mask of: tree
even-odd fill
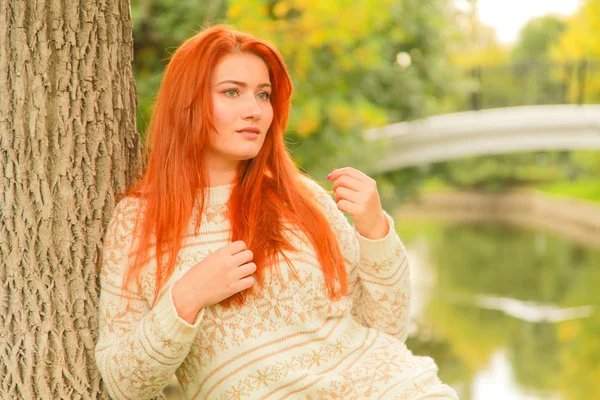
[[[326,2],[318,0],[230,0],[227,12],[227,21],[240,29],[249,31],[274,42],[281,51],[290,69],[296,92],[288,133],[292,153],[298,163],[315,176],[322,176],[335,167],[349,164],[366,169],[378,154],[362,140],[362,132],[366,129],[404,120],[418,118],[435,112],[440,98],[451,89],[455,81],[452,67],[447,63],[445,33],[452,28],[448,13],[449,6],[447,0],[375,0]],[[396,61],[399,54],[409,55],[413,63],[403,67]]]
[[[557,59],[562,60],[597,59],[600,55],[600,38],[598,34],[600,31],[600,0],[583,0],[577,12],[568,20],[566,30],[560,38],[558,44],[554,49],[553,54]]]
[[[446,32],[453,27],[447,15],[449,0],[377,0],[330,2],[310,0],[253,0],[205,1],[198,5],[198,0],[132,0],[136,56],[134,65],[140,98],[138,125],[143,132],[165,63],[172,48],[207,24],[226,23],[275,43],[284,56],[294,83],[295,91],[288,132],[289,146],[296,161],[311,174],[321,177],[333,168],[350,163],[364,169],[369,163],[367,145],[361,135],[365,129],[396,121],[416,118],[436,111],[445,94],[458,85],[446,58]],[[410,54],[411,64],[403,67],[396,62],[398,53]]]
[[[573,75],[569,77],[570,82],[567,95],[571,101],[575,102],[579,101],[592,104],[600,102],[600,0],[581,0],[579,8],[573,16],[568,19],[566,29],[560,37],[552,50],[552,54],[555,59],[565,62],[576,62]],[[600,186],[597,177],[600,172],[600,152],[574,152],[574,159],[585,169],[589,172],[588,179],[593,182],[589,188],[591,191],[587,197],[600,199]]]
[[[517,61],[526,61],[531,59],[542,60],[549,59],[551,55],[550,51],[566,28],[566,23],[560,16],[552,15],[547,15],[529,20],[524,27],[520,30],[518,40],[512,50],[513,59]]]
[[[569,96],[572,100],[587,103],[598,103],[600,99],[600,76],[597,72],[600,66],[599,60],[600,56],[600,0],[583,0],[575,15],[568,20],[566,29],[552,50],[553,57],[561,61],[579,61],[577,73],[573,74],[571,84],[569,88]]]
[[[186,39],[194,35],[207,23],[213,23],[223,22],[225,15],[226,7],[225,0],[131,0],[131,5],[133,21],[134,47],[134,61],[133,65],[139,99],[139,105],[137,111],[137,126],[143,141],[151,114],[152,106],[166,66],[166,62],[175,48]]]
[[[69,398],[107,398],[94,361],[94,345],[97,332],[99,287],[97,277],[103,234],[115,204],[115,194],[123,191],[139,172],[141,161],[140,142],[135,123],[136,92],[131,65],[133,50],[132,25],[128,0],[30,1],[0,0],[0,226],[0,398]]]
[[[458,33],[452,42],[449,43],[450,47],[450,55],[452,63],[466,69],[488,65],[494,65],[505,63],[508,59],[508,53],[506,47],[499,41],[496,31],[493,27],[483,24],[479,18],[477,0],[466,0],[465,4],[455,11],[455,23],[458,29]]]

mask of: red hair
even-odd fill
[[[215,65],[224,55],[237,52],[253,54],[261,58],[268,68],[272,86],[271,101],[273,109],[273,121],[266,135],[263,147],[255,158],[240,163],[227,207],[231,226],[231,241],[242,240],[253,253],[257,269],[256,275],[258,284],[263,284],[265,267],[276,264],[278,253],[292,266],[283,254],[283,250],[294,250],[293,246],[284,234],[284,221],[292,223],[304,232],[314,247],[323,272],[330,298],[336,299],[347,293],[347,280],[343,256],[330,224],[315,201],[316,197],[301,179],[302,175],[287,151],[283,136],[288,120],[292,90],[292,83],[281,55],[271,44],[222,25],[217,25],[200,32],[183,43],[173,55],[167,67],[157,96],[149,126],[147,148],[149,155],[147,167],[138,184],[124,195],[142,198],[143,210],[137,233],[139,239],[136,255],[125,276],[125,287],[138,280],[149,257],[149,250],[155,243],[157,264],[154,301],[174,270],[178,254],[191,217],[195,201],[203,210],[205,189],[208,185],[208,175],[204,157],[210,134],[215,129],[212,121],[211,76]],[[239,293],[222,302],[228,306],[234,298],[241,304],[244,298]]]

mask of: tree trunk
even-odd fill
[[[115,204],[115,194],[122,192],[141,169],[140,141],[135,126],[136,91],[131,66],[133,50],[132,28],[129,0],[0,0],[0,377],[0,399],[47,399],[107,398],[95,366],[94,347],[97,334],[99,285],[97,275],[103,235]]]

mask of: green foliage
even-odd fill
[[[415,200],[421,191],[422,187],[430,176],[429,167],[409,167],[400,170],[389,172],[379,176],[379,191],[382,204],[385,209],[389,209],[410,200]]]
[[[485,191],[498,192],[517,187],[531,186],[567,178],[567,172],[576,167],[568,152],[541,152],[537,153],[525,152],[498,155],[470,157],[463,159],[439,163],[432,166],[428,178],[440,180],[451,187],[461,189],[472,189]]]
[[[290,150],[301,167],[318,177],[330,172],[332,168],[351,165],[365,170],[376,156],[378,151],[362,139],[364,129],[436,113],[444,102],[445,94],[455,90],[460,72],[450,66],[446,52],[448,33],[454,29],[449,18],[450,3],[446,0],[370,0],[333,2],[316,0],[250,0],[210,1],[132,0],[136,49],[135,68],[140,101],[138,124],[141,131],[145,130],[153,99],[159,84],[170,50],[203,27],[206,22],[224,22],[274,43],[282,53],[293,80],[295,92],[287,137]],[[410,54],[412,65],[403,67],[395,62],[399,52]]]
[[[467,0],[468,6],[456,11],[454,19],[459,30],[450,44],[451,48],[451,59],[453,63],[467,70],[475,67],[491,65],[495,65],[508,61],[509,53],[506,46],[499,42],[495,29],[482,23],[478,17],[477,4],[478,0]]]
[[[465,27],[465,17],[447,0],[371,0],[328,2],[316,0],[132,0],[135,47],[134,69],[139,96],[138,128],[144,137],[154,98],[170,55],[180,43],[209,24],[225,23],[273,42],[282,52],[293,80],[295,93],[286,139],[293,156],[301,167],[315,177],[322,178],[335,167],[351,165],[367,172],[382,148],[363,141],[362,132],[368,128],[471,107],[473,89],[480,92],[480,103],[484,108],[510,105],[556,103],[565,98],[578,101],[579,67],[566,64],[552,67],[530,62],[504,67],[484,67],[468,79],[469,72],[461,67],[507,61],[510,53],[498,44],[493,32],[473,18]],[[575,179],[584,170],[600,174],[600,163],[583,167],[573,160],[539,165],[539,155],[531,154],[482,157],[393,172],[379,177],[383,200],[389,204],[414,197],[422,184],[432,178],[459,189],[503,190],[515,185],[544,184],[553,179]],[[527,24],[512,55],[516,61],[526,56],[545,54],[559,40],[557,36],[562,28],[561,21],[552,17],[544,17]],[[563,47],[583,46],[573,41],[584,34],[571,21],[560,39]],[[396,60],[399,53],[410,58],[410,65],[401,66]],[[593,17],[582,17],[588,25],[595,27]],[[587,73],[588,81],[593,83],[597,74]],[[586,99],[593,99],[596,94],[585,92]],[[594,6],[595,0],[587,3],[586,9]]]
[[[555,46],[554,56],[558,59],[591,59],[600,57],[600,37],[598,34],[600,31],[600,0],[582,0],[580,7],[573,17],[569,19],[566,30]]]
[[[600,58],[600,47],[597,39],[600,26],[598,15],[600,0],[586,0],[574,18],[568,19],[558,16],[548,15],[532,19],[521,29],[517,42],[512,49],[505,45],[499,43],[494,30],[484,25],[477,19],[474,11],[461,16],[463,35],[452,44],[452,61],[463,68],[472,76],[472,80],[461,93],[463,97],[455,100],[453,104],[458,106],[454,111],[475,108],[481,109],[524,105],[576,103],[597,103],[600,98],[600,64],[592,61]],[[473,5],[476,10],[476,0]]]
[[[415,118],[435,112],[438,100],[445,93],[452,90],[450,75],[452,71],[446,59],[442,32],[451,28],[445,16],[446,2],[442,0],[376,0],[324,2],[318,0],[274,1],[240,1],[231,1],[227,20],[240,30],[248,30],[275,43],[285,58],[294,82],[296,91],[288,134],[290,147],[297,162],[313,175],[320,176],[334,168],[349,164],[365,170],[378,152],[363,141],[361,134],[365,128],[383,125],[390,122]],[[413,63],[408,67],[402,68],[394,62],[399,52],[409,53]]]
[[[134,47],[134,61],[133,65],[139,101],[137,115],[137,128],[144,140],[146,136],[146,131],[155,97],[161,82],[163,73],[171,54],[179,44],[199,31],[209,22],[215,23],[224,20],[227,3],[223,0],[131,0],[131,7],[133,23]]]
[[[463,29],[452,39],[450,54],[452,63],[461,67],[471,78],[466,83],[463,78],[458,89],[448,92],[445,103],[437,108],[442,112],[454,112],[477,108],[482,109],[524,105],[593,102],[596,78],[600,77],[600,69],[591,63],[586,64],[564,60],[558,62],[550,56],[552,50],[566,31],[567,23],[557,16],[545,16],[530,21],[522,30],[514,49],[510,50],[498,42],[495,32],[481,23],[476,17],[476,1],[471,1],[472,11],[457,12],[455,16],[457,23]],[[589,172],[566,152],[545,152],[483,156],[442,163],[422,168],[415,168],[386,174],[387,180],[401,186],[404,193],[396,193],[400,202],[414,195],[428,182],[435,180],[446,188],[503,191],[514,187],[546,185],[550,182],[563,181],[573,182]],[[578,21],[585,19],[589,26],[593,26],[594,17],[579,17]],[[592,9],[592,4],[600,1],[587,1],[586,9]],[[595,168],[595,174],[600,173],[600,169]],[[585,88],[580,84],[585,80]]]
[[[600,31],[600,0],[585,0],[576,14],[567,20],[557,16],[548,15],[530,20],[521,31],[516,44],[510,52],[503,51],[494,35],[476,19],[471,20],[466,33],[466,42],[457,42],[452,61],[468,69],[473,78],[464,96],[453,103],[457,107],[453,110],[470,109],[475,106],[481,109],[523,105],[576,103],[597,103],[600,98],[600,63],[592,61],[600,58],[600,48],[598,39]],[[453,188],[500,191],[520,186],[534,186],[553,194],[569,195],[590,200],[600,201],[600,193],[596,181],[600,171],[599,152],[550,152],[484,156],[438,164],[431,167],[431,173],[424,182],[433,179]],[[472,31],[473,35],[469,41],[468,31]]]
[[[600,59],[600,0],[582,0],[580,8],[573,17],[568,20],[567,29],[555,44],[552,53],[554,58],[561,61],[576,60],[587,60],[594,65],[593,74],[588,74],[573,83],[573,92],[584,94],[583,101],[587,103],[596,103],[600,102],[600,75],[598,72],[599,64],[592,61]]]
[[[532,19],[521,29],[518,40],[512,50],[512,60],[549,59],[551,55],[551,49],[557,42],[561,35],[566,30],[566,23],[562,17],[553,15],[548,15]]]
[[[434,164],[428,168],[417,169],[423,173],[411,175],[413,181],[401,183],[408,188],[412,188],[413,194],[420,191],[478,190],[488,192],[503,192],[514,188],[525,187],[535,188],[554,196],[572,197],[600,203],[600,182],[598,178],[600,171],[600,151],[552,151],[550,152],[530,152],[474,157]],[[390,175],[401,174],[397,172]]]
[[[541,191],[550,195],[560,197],[568,197],[591,201],[600,204],[600,181],[597,179],[584,179],[573,182],[562,181],[545,184],[538,187]]]

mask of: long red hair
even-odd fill
[[[292,90],[291,80],[281,55],[271,44],[222,25],[217,25],[200,32],[183,43],[172,56],[164,75],[150,120],[146,150],[149,154],[147,168],[136,185],[124,195],[142,198],[143,207],[136,234],[138,241],[136,255],[125,276],[125,287],[138,280],[149,257],[149,249],[155,246],[157,264],[154,301],[174,270],[184,235],[187,231],[195,201],[203,210],[208,178],[204,157],[211,131],[213,131],[210,79],[214,67],[224,55],[236,52],[250,53],[261,58],[268,68],[272,86],[271,102],[274,116],[261,150],[255,158],[240,163],[227,207],[231,226],[231,241],[242,240],[253,253],[257,269],[256,276],[258,284],[263,284],[265,267],[273,265],[284,250],[293,250],[293,246],[284,234],[284,221],[292,223],[304,232],[314,247],[321,265],[330,297],[336,299],[347,293],[347,279],[341,250],[331,227],[315,201],[315,196],[301,179],[302,175],[287,151],[283,137],[288,120]],[[233,300],[243,303],[243,297],[239,293],[222,302],[228,306]]]

